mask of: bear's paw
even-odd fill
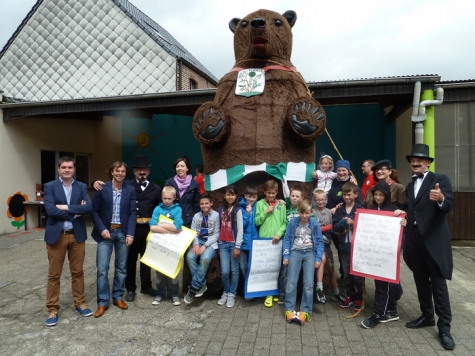
[[[210,146],[214,146],[225,142],[229,134],[229,124],[227,121],[227,115],[222,107],[212,102],[207,102],[200,106],[200,108],[195,113],[192,126],[194,135],[199,142]]]
[[[292,132],[295,136],[308,142],[312,142],[318,139],[323,133],[325,129],[326,117],[324,110],[320,103],[312,98],[306,97],[304,98],[300,98],[294,101],[288,108],[286,117],[286,121]]]

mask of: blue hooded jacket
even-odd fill
[[[243,242],[241,246],[241,250],[250,250],[252,246],[252,240],[259,238],[258,232],[258,228],[255,224],[255,216],[256,212],[257,202],[253,205],[251,214],[248,214],[246,210],[248,204],[246,202],[245,198],[240,198],[239,205],[242,211],[243,221]]]

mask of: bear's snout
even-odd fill
[[[251,22],[251,23],[252,28],[265,28],[266,24],[266,23],[265,19],[261,18],[254,18]]]

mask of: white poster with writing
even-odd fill
[[[183,257],[187,249],[192,242],[197,233],[183,226],[182,230],[176,234],[154,233],[150,232],[147,238],[147,246],[144,254],[140,261],[145,264],[171,278],[175,278],[178,274],[181,268],[183,261]],[[172,223],[174,221],[160,214],[159,222],[167,222]]]
[[[282,262],[282,240],[273,246],[272,239],[258,239],[252,241],[252,248],[250,252],[248,273],[246,277],[245,288],[245,297],[250,298],[266,296],[279,294],[279,273]]]
[[[392,212],[384,211],[357,209],[351,248],[351,260],[350,273],[356,275],[399,284],[400,264],[400,252],[403,229],[400,223],[402,217],[395,217]]]

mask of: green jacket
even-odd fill
[[[273,213],[266,214],[265,210],[267,210],[269,206],[265,200],[266,199],[262,199],[257,202],[255,221],[256,226],[260,227],[259,232],[259,237],[273,237],[277,235],[282,238],[284,236],[287,224],[286,213],[286,206],[278,203]]]

